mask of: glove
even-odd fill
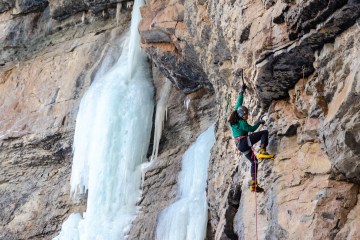
[[[240,88],[240,93],[244,93],[247,88],[246,84],[243,84]]]
[[[256,124],[265,124],[265,122],[262,118],[264,117],[262,116],[261,115],[255,123]]]

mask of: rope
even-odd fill
[[[256,190],[257,184],[257,173],[256,175],[257,169],[257,160],[255,154],[253,150],[253,147],[252,149],[252,155],[254,162],[254,170],[255,186],[255,214],[256,222],[255,226],[256,240],[258,240],[258,221],[257,204],[257,194]]]
[[[255,227],[256,240],[258,240],[258,219],[257,202],[257,170],[257,166],[258,162],[255,154],[254,151],[253,147],[251,147],[251,158],[253,158],[254,162],[254,172],[255,194],[255,216],[256,220]],[[242,137],[238,140],[242,139]]]

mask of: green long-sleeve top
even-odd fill
[[[260,124],[256,124],[253,126],[247,123],[247,121],[243,119],[240,119],[237,124],[231,125],[232,133],[233,133],[233,137],[236,138],[240,136],[245,136],[249,133],[247,132],[253,132],[258,128]],[[244,96],[242,92],[238,97],[236,105],[234,109],[235,110],[237,110],[243,104],[243,100]]]

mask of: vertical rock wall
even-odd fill
[[[250,178],[248,161],[239,154],[233,143],[230,130],[226,121],[234,107],[240,85],[244,81],[248,86],[244,104],[250,107],[250,124],[262,113],[269,119],[263,128],[270,131],[269,151],[277,154],[275,161],[265,161],[260,164],[259,179],[266,192],[257,196],[258,239],[358,239],[359,211],[359,115],[359,63],[360,2],[356,0],[298,0],[148,0],[147,5],[141,9],[143,20],[138,27],[142,38],[142,46],[161,73],[153,72],[159,95],[163,82],[169,80],[174,84],[168,104],[168,116],[160,144],[159,158],[144,172],[143,195],[139,202],[140,211],[129,233],[129,239],[154,239],[158,214],[175,200],[182,155],[199,134],[216,121],[216,141],[209,169],[208,189],[209,217],[207,239],[255,239],[255,198],[246,185]],[[0,194],[0,207],[0,239],[51,239],[59,230],[62,222],[71,211],[83,211],[86,197],[79,203],[70,203],[69,183],[72,141],[76,114],[80,98],[88,86],[107,52],[113,53],[108,59],[111,65],[120,49],[114,42],[130,21],[125,7],[131,3],[120,1],[0,1],[0,114]]]
[[[217,142],[214,148],[209,172],[208,193],[210,212],[208,230],[208,239],[255,239],[255,205],[254,194],[249,192],[247,183],[250,178],[248,162],[235,148],[226,119],[235,103],[242,78],[249,87],[244,104],[250,106],[251,123],[262,113],[266,115],[268,120],[265,128],[271,132],[269,150],[277,154],[275,161],[265,161],[260,164],[259,179],[267,192],[257,195],[258,231],[259,239],[343,239],[357,239],[357,234],[350,229],[357,224],[358,167],[359,119],[359,87],[358,64],[360,3],[356,1],[234,1],[226,0],[170,1],[166,2],[153,0],[143,10],[144,19],[140,29],[143,39],[143,47],[164,74],[185,92],[196,91],[198,85],[207,86],[206,82],[178,75],[184,61],[194,65],[194,75],[202,70],[215,91],[216,104],[214,109],[217,121]],[[179,11],[169,11],[175,7]]]

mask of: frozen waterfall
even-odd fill
[[[60,235],[54,239],[67,240],[77,239],[84,240],[114,240],[125,239],[131,223],[137,211],[136,203],[140,196],[141,172],[141,165],[145,159],[149,144],[152,121],[153,107],[153,88],[150,77],[146,56],[140,49],[140,40],[137,28],[140,20],[140,14],[139,7],[143,4],[143,0],[135,0],[130,31],[123,40],[123,49],[120,57],[115,65],[108,72],[99,71],[93,83],[85,94],[81,102],[77,118],[74,143],[74,157],[71,178],[71,191],[75,196],[88,191],[87,208],[83,216],[76,214],[71,215],[68,220],[64,222]]]
[[[179,190],[177,196],[178,200],[161,212],[156,232],[156,240],[202,240],[206,238],[207,214],[207,203],[206,194],[207,174],[210,157],[210,151],[215,142],[214,125],[211,126],[211,127],[199,136],[195,143],[193,143],[183,156],[182,165],[182,169],[179,176]]]

